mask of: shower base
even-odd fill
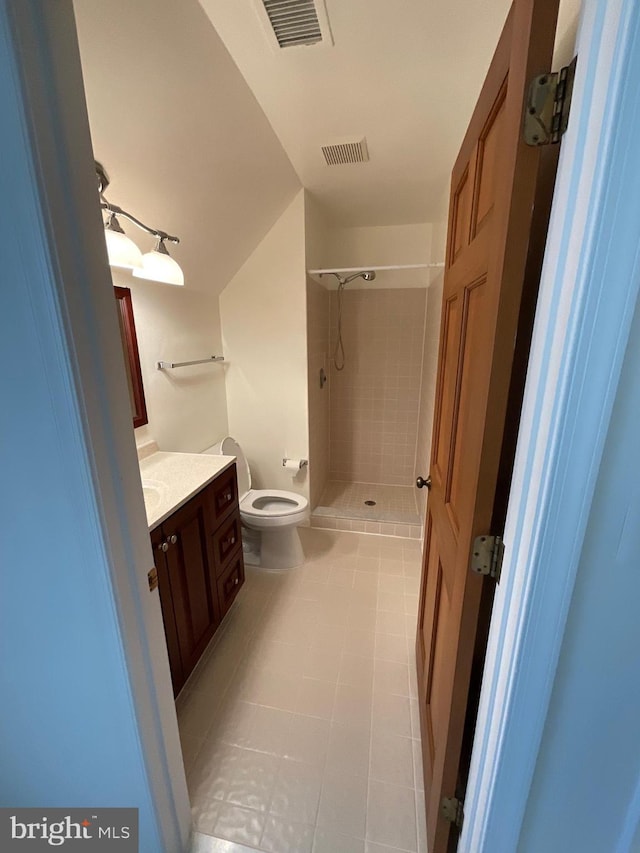
[[[410,486],[398,486],[353,482],[329,481],[323,493],[319,505],[312,511],[311,522],[312,526],[317,527],[365,532],[419,539],[422,535],[422,522],[417,509],[414,488]]]

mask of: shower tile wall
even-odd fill
[[[308,349],[308,401],[309,411],[310,501],[312,507],[317,507],[329,477],[330,429],[330,386],[328,381],[321,390],[319,378],[321,368],[329,375],[329,348],[330,294],[327,290],[311,278],[307,278],[307,327]]]
[[[330,480],[410,486],[413,481],[416,451],[425,321],[426,289],[351,290],[347,288],[343,294],[342,324],[346,363],[344,370],[339,372],[331,365],[330,450]],[[333,349],[337,323],[337,292],[331,291],[331,345]]]

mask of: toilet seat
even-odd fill
[[[308,506],[307,499],[295,493],[283,490],[270,490],[251,490],[241,499],[240,504],[241,511],[251,516],[264,517],[274,517],[289,516],[294,513],[306,510]]]
[[[309,503],[305,497],[289,491],[271,489],[261,490],[255,489],[247,492],[240,500],[240,512],[243,519],[249,526],[268,527],[284,526],[298,523],[306,518]]]

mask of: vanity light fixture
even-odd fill
[[[179,265],[169,254],[164,241],[179,244],[179,238],[148,226],[122,208],[107,201],[103,194],[109,184],[109,179],[102,165],[95,160],[101,208],[107,212],[108,216],[105,226],[105,236],[110,266],[131,270],[136,277],[179,286],[184,286],[184,275]],[[124,232],[116,216],[125,217],[143,230],[157,238],[156,246],[152,251],[142,254],[136,244]]]
[[[125,234],[116,217],[115,213],[111,212],[105,224],[105,233],[109,262],[111,266],[124,269],[131,270],[142,267],[142,253],[135,243]]]
[[[184,274],[178,263],[170,255],[163,241],[168,237],[159,236],[154,250],[142,255],[142,263],[141,267],[133,269],[133,275],[140,278],[144,278],[168,284],[180,286],[184,286]]]

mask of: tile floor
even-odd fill
[[[301,530],[307,563],[300,569],[280,574],[248,568],[245,585],[210,649],[178,699],[178,716],[195,829],[194,853],[241,853],[247,848],[276,853],[425,853],[426,841],[414,650],[420,564],[420,544],[413,540],[307,528]]]

